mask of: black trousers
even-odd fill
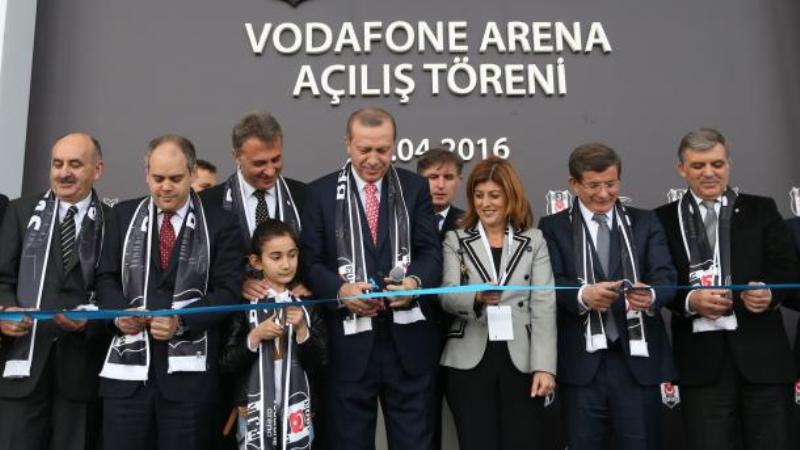
[[[337,450],[373,450],[375,446],[375,433],[377,417],[377,405],[380,400],[386,427],[389,450],[431,450],[433,443],[433,427],[432,420],[434,371],[428,374],[415,376],[409,375],[402,367],[388,323],[384,320],[373,320],[374,342],[368,366],[362,379],[355,381],[344,381],[336,378],[336,373],[330,373],[334,378],[329,387],[329,401],[326,420],[331,438],[328,447]]]
[[[741,375],[731,356],[726,349],[721,376],[718,382],[712,385],[680,387],[684,422],[690,447],[694,450],[725,450],[732,449],[755,450],[787,450],[791,448],[789,442],[791,414],[792,388],[791,384],[755,384],[747,382]]]
[[[90,450],[98,447],[99,437],[99,402],[77,402],[65,398],[56,386],[56,375],[53,363],[54,351],[51,351],[38,383],[29,396],[16,399],[0,398],[0,450]]]
[[[552,440],[552,436],[555,432],[546,425],[546,412],[543,398],[530,398],[532,375],[520,372],[511,361],[506,342],[496,342],[490,341],[479,364],[475,368],[467,370],[444,367],[445,395],[452,411],[457,431],[460,450],[533,450],[546,448],[544,443]]]
[[[585,385],[562,385],[560,389],[567,427],[569,450],[602,450],[606,449],[631,450],[655,450],[661,448],[662,410],[659,385],[643,386],[638,383],[628,367],[618,342],[610,346],[609,350],[603,352],[603,359],[592,381]]]
[[[216,427],[214,404],[198,402],[173,402],[164,398],[153,380],[141,385],[131,397],[123,398],[104,398],[103,422],[104,448],[116,450],[203,450],[212,448],[215,435],[218,431]]]

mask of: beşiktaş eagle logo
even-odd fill
[[[550,190],[546,195],[546,214],[551,215],[569,208],[572,198],[571,193],[567,190]]]
[[[668,202],[671,203],[677,201],[685,194],[686,190],[685,188],[672,188],[668,190],[667,195]]]
[[[112,208],[119,202],[119,198],[114,198],[104,197],[102,200],[103,204],[104,204],[110,208]]]
[[[287,3],[293,7],[298,7],[296,6],[305,0],[281,0],[283,1],[286,3]]]
[[[790,206],[792,213],[796,216],[800,216],[800,187],[792,187],[789,193],[790,201],[791,199]]]

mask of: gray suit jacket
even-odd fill
[[[512,306],[512,314],[514,339],[507,342],[510,355],[516,368],[525,373],[540,371],[556,374],[557,356],[556,307],[554,290],[547,289],[532,291],[503,291],[500,304]],[[441,359],[442,365],[459,369],[475,368],[482,358],[488,341],[488,325],[485,312],[474,307],[475,293],[442,294],[441,299],[443,309],[455,316],[448,333],[448,337]],[[444,257],[443,286],[455,286],[490,282],[492,275],[491,260],[477,230],[473,229],[451,231],[446,234],[443,251]],[[530,228],[522,232],[516,231],[510,250],[504,244],[502,261],[506,261],[507,279],[505,285],[543,285],[552,286],[554,282],[547,245],[539,229]]]

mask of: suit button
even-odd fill
[[[526,281],[530,279],[530,275],[528,274],[527,273],[524,277],[524,278]]]
[[[522,308],[524,306],[524,302],[523,301],[519,301],[518,303],[518,307]]]

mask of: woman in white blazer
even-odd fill
[[[552,395],[555,388],[556,358],[556,310],[555,295],[552,289],[503,291],[446,294],[441,296],[442,308],[455,316],[440,360],[444,370],[445,394],[454,416],[461,450],[512,450],[541,448],[545,433],[553,433],[543,427],[544,398]],[[546,243],[540,231],[534,227],[530,204],[519,176],[507,160],[490,158],[476,164],[467,181],[468,208],[459,229],[447,233],[444,243],[444,286],[487,283],[501,285],[552,286],[554,282]]]

